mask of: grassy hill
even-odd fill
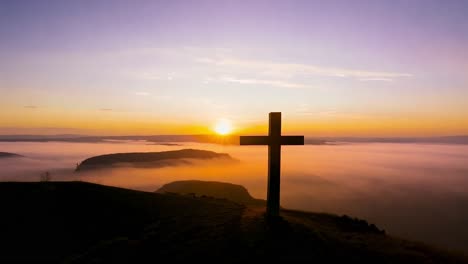
[[[150,193],[80,182],[45,182],[41,183],[0,183],[0,200],[2,213],[0,219],[0,263],[20,262],[73,263],[133,263],[194,261],[232,263],[271,260],[288,262],[345,263],[468,263],[465,258],[421,244],[390,237],[365,221],[332,215],[281,210],[282,220],[267,222],[263,216],[264,206],[248,206],[222,199],[189,195]]]
[[[76,171],[90,170],[95,169],[111,168],[117,166],[150,167],[158,167],[171,166],[191,163],[186,159],[197,159],[201,160],[214,159],[235,160],[228,154],[224,153],[218,153],[204,150],[188,149],[182,149],[182,150],[155,152],[120,153],[103,155],[92,157],[83,161],[77,166]]]
[[[205,196],[213,197],[218,198],[225,199],[246,205],[265,205],[266,201],[264,200],[256,199],[251,196],[245,187],[238,185],[228,183],[209,181],[188,180],[186,181],[177,181],[166,184],[156,191],[158,193],[174,193],[186,195]]]

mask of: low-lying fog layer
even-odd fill
[[[282,147],[282,176],[281,199],[283,207],[312,211],[318,211],[350,215],[365,219],[387,230],[390,234],[468,251],[468,191],[468,146],[460,145],[388,144],[345,144],[347,145],[301,146]],[[148,145],[144,142],[100,143],[0,143],[0,151],[16,153],[27,157],[0,159],[0,181],[38,181],[42,172],[49,171],[53,180],[80,180],[149,191],[154,191],[162,185],[171,181],[193,179],[223,181],[244,185],[255,198],[266,198],[267,164],[267,147],[226,146],[205,144],[190,144],[179,146]],[[177,150],[183,148],[196,148],[228,153],[242,162],[229,164],[207,161],[200,161],[191,166],[168,167],[156,169],[134,169],[130,168],[79,173],[73,173],[77,163],[88,157],[96,155],[120,152]]]

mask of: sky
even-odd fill
[[[468,134],[468,27],[468,1],[241,1],[46,1],[0,0],[0,134],[87,134],[114,135],[137,134],[191,134],[210,133],[217,120],[230,120],[236,134],[267,132],[268,112],[279,111],[283,113],[283,132],[313,136],[432,136]]]

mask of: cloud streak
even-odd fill
[[[221,82],[222,81],[241,84],[253,84],[274,86],[278,87],[291,88],[305,88],[310,87],[307,85],[298,83],[288,82],[277,80],[273,80],[253,79],[241,79],[229,77],[228,77],[221,78]]]
[[[363,81],[377,81],[390,82],[394,80],[390,78],[379,78],[376,77],[372,78],[363,78],[358,80]]]
[[[328,77],[351,78],[359,80],[388,81],[399,78],[405,78],[412,77],[412,74],[406,73],[374,71],[350,69],[335,67],[327,67],[307,64],[287,63],[280,63],[255,60],[247,60],[235,58],[223,57],[225,58],[201,58],[197,59],[197,62],[205,64],[209,64],[224,68],[236,69],[237,71],[258,73],[265,76],[285,76],[290,78],[296,76],[323,76]]]
[[[164,48],[144,49],[136,51],[128,52],[127,56],[152,56],[156,59],[166,61],[170,64],[175,65],[183,64],[193,66],[189,67],[178,68],[177,76],[190,76],[196,79],[201,72],[209,75],[209,79],[240,84],[256,84],[287,88],[311,88],[312,86],[305,83],[307,78],[314,77],[345,78],[363,82],[372,81],[388,82],[400,79],[409,78],[414,76],[410,73],[345,68],[343,67],[330,67],[312,64],[288,63],[254,59],[245,59],[235,54],[231,50],[221,49],[212,49],[208,50],[194,47],[180,48]],[[139,69],[129,73],[133,78],[147,80],[170,81],[175,80],[175,73],[176,69],[167,68],[161,69],[152,64],[152,67],[145,69]],[[229,78],[219,78],[220,75],[233,76]]]

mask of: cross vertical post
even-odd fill
[[[270,143],[268,146],[268,157],[269,161],[268,170],[268,178],[267,201],[267,215],[272,216],[276,216],[279,214],[280,196],[280,179],[281,163],[280,159],[281,151],[280,139],[281,135],[281,113],[269,113],[269,131]]]
[[[274,218],[279,216],[280,204],[280,183],[281,161],[281,145],[304,145],[304,136],[281,136],[281,112],[271,112],[269,115],[269,132],[268,136],[240,136],[240,145],[268,145],[268,178],[267,201],[267,217]]]

